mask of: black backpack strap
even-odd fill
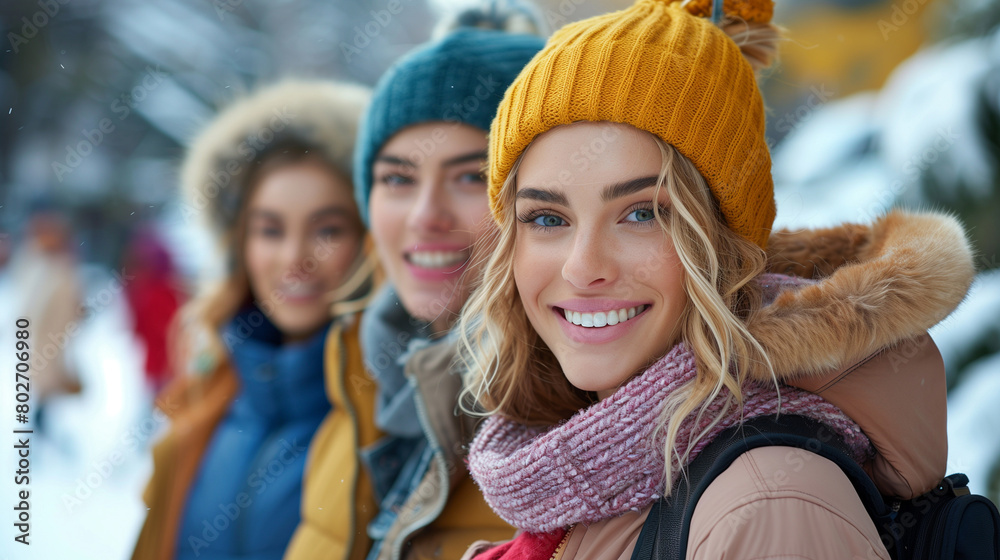
[[[740,455],[758,447],[781,446],[800,448],[821,456],[835,463],[847,475],[873,520],[890,519],[893,513],[887,506],[871,479],[850,456],[842,439],[828,427],[814,420],[802,416],[784,415],[754,418],[721,432],[697,457],[688,467],[686,479],[682,478],[675,486],[670,496],[654,503],[644,524],[631,557],[632,560],[683,560],[686,554],[691,518],[698,501],[710,484],[732,464]]]

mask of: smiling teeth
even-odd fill
[[[318,289],[310,286],[296,285],[282,287],[281,291],[285,296],[296,297],[312,297],[318,293]]]
[[[409,261],[413,264],[423,268],[437,269],[456,265],[460,264],[466,260],[466,253],[461,251],[457,252],[431,251],[411,252],[409,256]]]
[[[612,326],[627,321],[643,311],[648,307],[646,304],[634,307],[626,308],[604,312],[590,313],[583,313],[564,310],[565,319],[575,325],[589,328],[596,327]]]

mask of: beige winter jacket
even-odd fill
[[[786,383],[818,393],[850,415],[870,438],[878,454],[864,466],[884,494],[908,499],[929,491],[945,474],[947,452],[945,371],[940,354],[925,330],[948,315],[964,297],[974,274],[970,250],[959,223],[943,215],[893,212],[871,226],[848,225],[820,230],[774,233],[770,239],[770,271],[818,279],[819,283],[782,294],[748,326],[773,359],[777,376]],[[689,536],[687,559],[807,559],[811,560],[886,559],[890,558],[850,481],[834,463],[801,449],[768,446],[745,453],[709,487],[696,506]],[[628,560],[649,509],[589,525],[574,526],[553,558],[580,560]]]

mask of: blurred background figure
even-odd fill
[[[33,400],[34,426],[36,433],[47,431],[45,412],[49,400],[54,396],[79,393],[81,388],[78,374],[67,359],[67,348],[72,342],[81,316],[81,297],[76,259],[72,247],[72,232],[67,217],[53,205],[43,200],[36,200],[30,208],[23,242],[10,262],[12,289],[21,296],[10,303],[17,307],[16,316],[28,318],[31,325],[29,329],[36,345],[31,364],[31,388]]]
[[[123,262],[124,274],[128,274],[129,280],[123,289],[131,311],[134,333],[145,348],[145,379],[153,394],[157,394],[170,379],[170,365],[168,355],[168,334],[172,319],[183,302],[184,297],[180,289],[178,275],[171,256],[164,243],[152,227],[143,226],[133,236],[126,250]]]
[[[159,411],[170,418],[169,430],[153,449],[154,469],[143,497],[149,509],[133,555],[136,560],[205,558],[221,560],[278,558],[294,538],[304,549],[357,559],[368,548],[363,529],[377,507],[356,450],[378,438],[371,417],[375,390],[361,362],[356,313],[373,287],[364,230],[349,181],[357,121],[371,94],[367,87],[333,81],[287,80],[264,87],[226,107],[201,130],[185,157],[181,181],[186,204],[215,235],[216,259],[227,266],[224,278],[205,282],[182,314],[168,353],[177,363],[177,376],[156,400]],[[335,466],[314,487],[304,475],[307,455],[313,466],[332,458]],[[337,517],[330,535],[310,524],[298,532],[299,522],[313,515]],[[310,446],[314,435],[333,449],[324,453]],[[327,491],[331,477],[346,481]],[[348,554],[356,542],[359,553]]]
[[[13,251],[13,240],[9,232],[2,226],[0,226],[0,276],[3,276]]]

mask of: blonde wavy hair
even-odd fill
[[[761,306],[761,289],[754,279],[766,269],[765,250],[729,230],[707,185],[691,161],[651,133],[663,158],[656,189],[664,189],[672,202],[670,215],[661,214],[654,205],[657,220],[673,243],[682,264],[688,303],[680,316],[677,341],[686,343],[696,358],[697,377],[668,398],[655,432],[664,437],[666,491],[672,487],[678,465],[686,464],[689,457],[674,450],[682,422],[693,414],[699,421],[709,403],[725,392],[727,403],[703,432],[690,435],[688,450],[735,407],[742,407],[742,384],[750,375],[775,377],[765,352],[744,325]],[[514,165],[498,196],[502,210],[495,233],[485,239],[484,254],[490,255],[480,285],[465,306],[459,322],[462,353],[466,373],[463,409],[472,414],[500,414],[524,425],[549,426],[557,424],[596,401],[596,397],[571,385],[558,362],[529,322],[514,282],[513,261],[516,233],[514,214],[517,171],[528,146]]]

